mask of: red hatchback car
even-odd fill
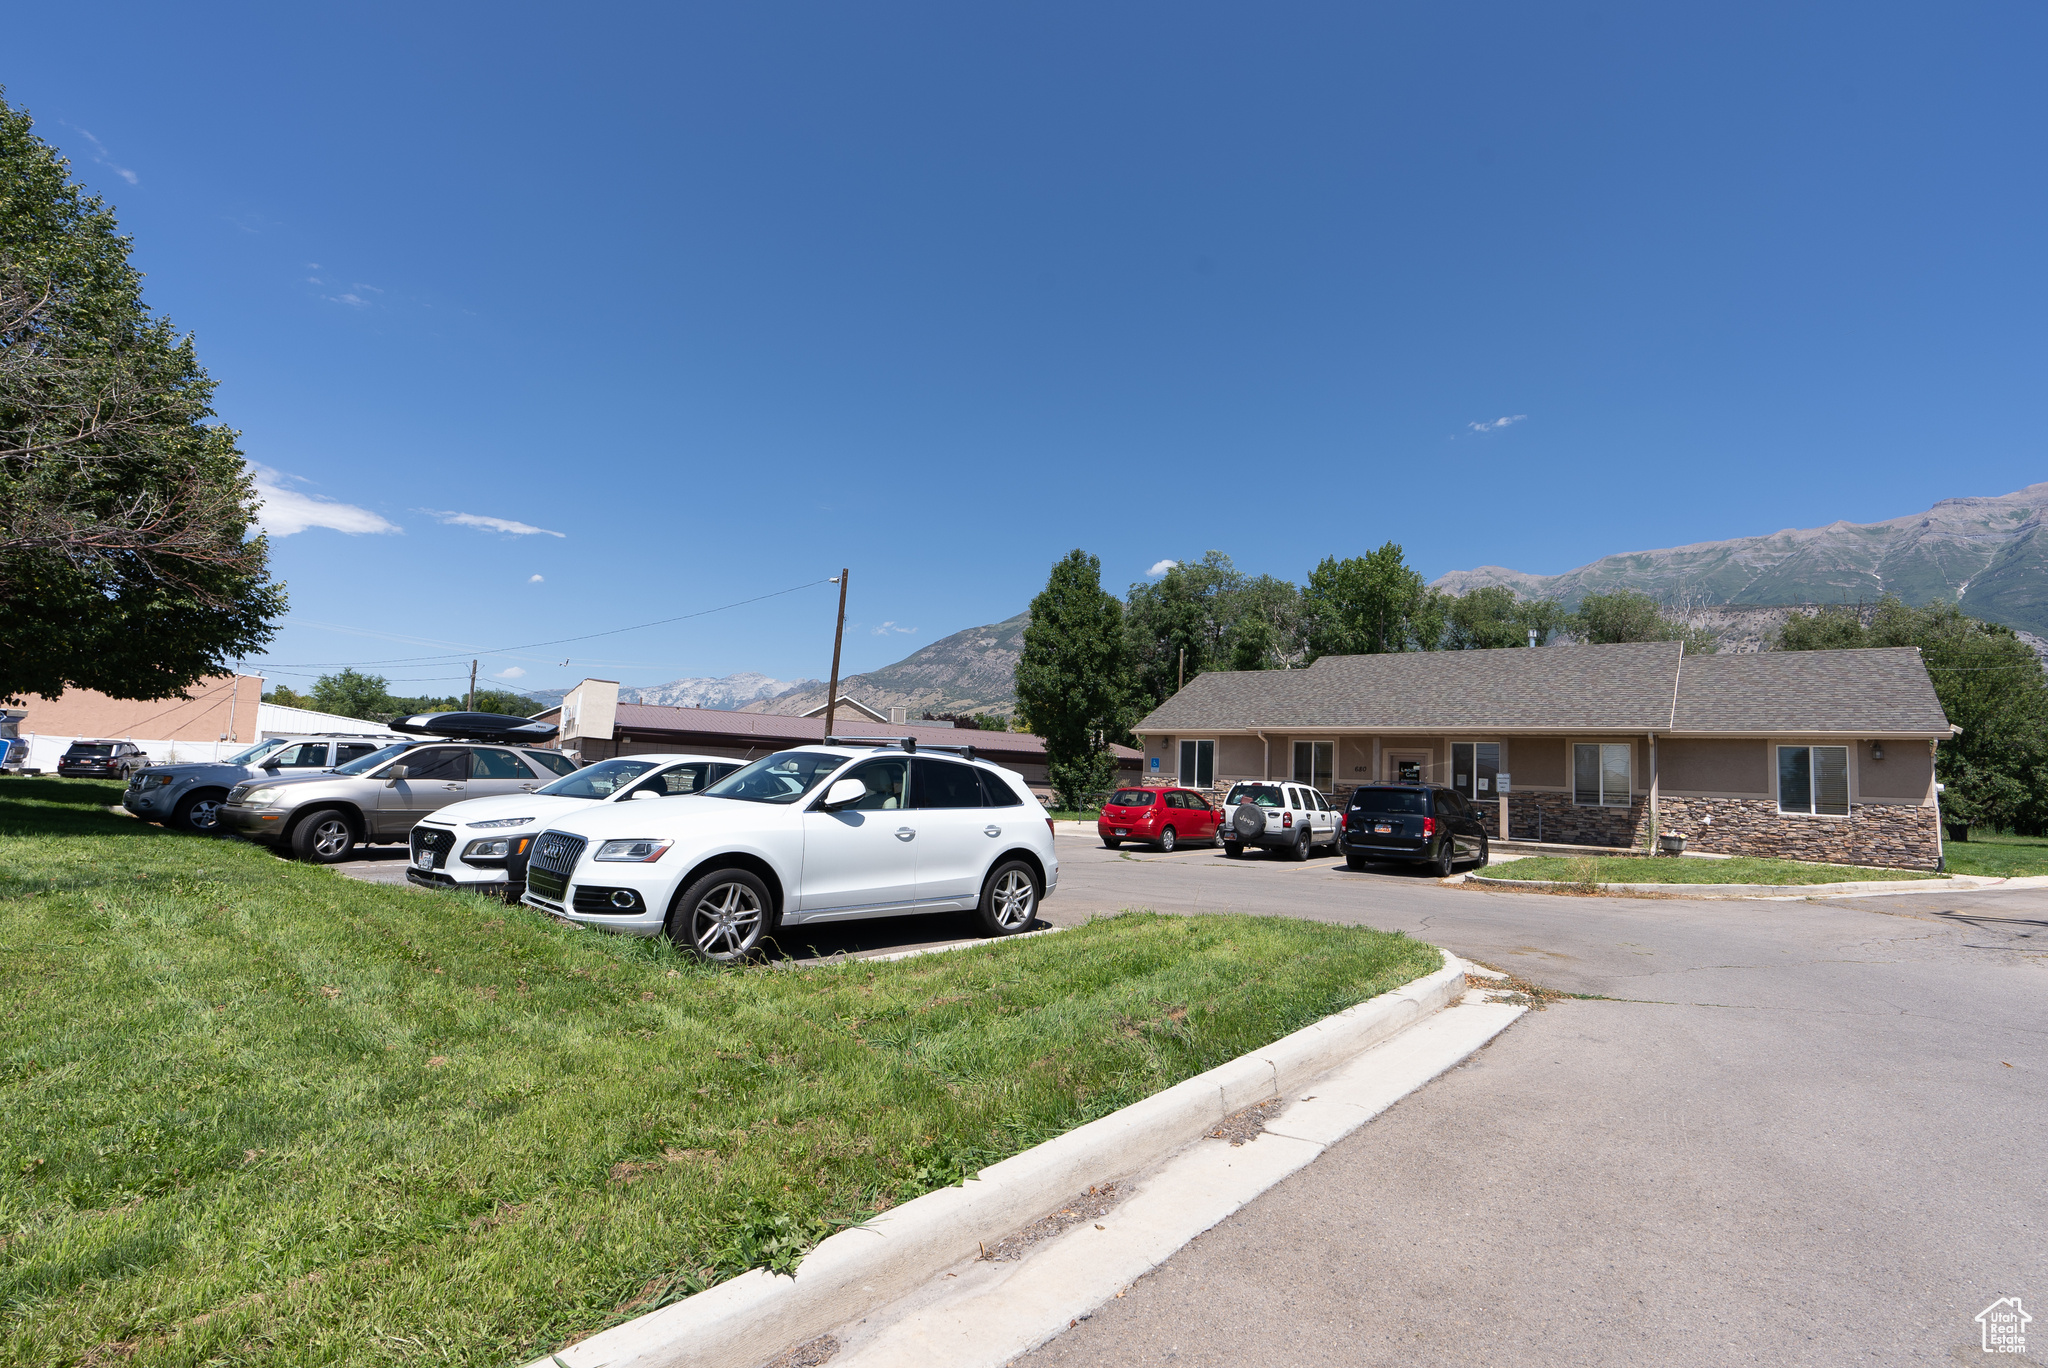
[[[1165,852],[1186,841],[1216,842],[1221,816],[1202,793],[1183,789],[1126,788],[1116,791],[1105,804],[1098,822],[1098,832],[1106,848],[1118,849],[1125,840],[1148,842]]]

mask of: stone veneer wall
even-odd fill
[[[1662,797],[1659,814],[1662,829],[1686,835],[1689,849],[1739,855],[1931,870],[1940,863],[1941,851],[1937,808],[1915,804],[1864,803],[1852,805],[1847,819],[1781,814],[1770,799]]]
[[[1647,800],[1638,798],[1628,808],[1575,805],[1569,792],[1516,789],[1508,794],[1510,839],[1623,848],[1643,845],[1648,818]],[[1497,836],[1497,802],[1479,805],[1488,816],[1488,831]]]

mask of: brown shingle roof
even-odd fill
[[[1201,675],[1136,726],[1137,731],[1373,729],[1775,732],[1945,733],[1947,725],[1917,652],[1908,648],[1683,657],[1676,642],[1326,657],[1304,671],[1218,672]]]
[[[1910,647],[1690,656],[1683,662],[1673,731],[1946,733],[1948,722],[1917,649]]]

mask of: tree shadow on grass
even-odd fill
[[[0,837],[139,835],[161,836],[169,835],[153,825],[107,810],[120,802],[124,787],[117,782],[25,777],[0,778]]]

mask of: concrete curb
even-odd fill
[[[1440,970],[1290,1034],[1271,1044],[991,1166],[963,1185],[926,1194],[823,1241],[804,1259],[793,1279],[755,1270],[535,1361],[531,1368],[749,1368],[899,1297],[990,1242],[1019,1229],[1087,1186],[1148,1170],[1237,1111],[1284,1095],[1459,1000],[1465,991],[1465,965],[1446,951]]]
[[[1918,892],[1985,886],[1953,876],[1921,880],[1873,880],[1803,885],[1712,883],[1598,883],[1592,886],[1599,891],[1638,894],[1674,894],[1693,898],[1732,897],[1802,897],[1812,895],[1829,895]],[[1462,881],[1483,887],[1563,893],[1577,891],[1583,886],[1563,881],[1501,879],[1469,874]]]

